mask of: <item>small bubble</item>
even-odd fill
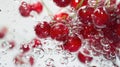
[[[67,54],[66,52],[66,56],[68,60],[68,61],[73,62],[76,58],[74,55],[68,52]]]
[[[116,56],[115,52],[110,52],[110,56],[113,58],[117,57]]]
[[[46,66],[50,67],[54,67],[54,60],[52,58],[48,58],[45,62]]]
[[[106,46],[104,47],[103,48],[104,51],[109,51],[110,50],[110,46]]]
[[[6,51],[2,51],[2,55],[6,55],[8,53]]]
[[[8,46],[8,42],[4,41],[3,43],[2,41],[1,47],[3,48],[7,48]]]
[[[35,54],[41,58],[43,58],[45,53],[44,50],[45,49],[40,48],[42,49],[34,49],[33,53],[34,51],[34,55]]]
[[[63,51],[61,47],[57,46],[55,46],[54,50],[55,48],[54,53],[57,54],[61,54]]]
[[[64,57],[63,56],[60,60],[60,63],[64,65],[68,64],[68,58]]]

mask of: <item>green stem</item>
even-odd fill
[[[81,7],[84,1],[85,0],[81,0],[79,4],[77,5],[76,9],[80,9],[78,8]]]

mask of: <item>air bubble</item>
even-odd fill
[[[57,53],[57,55],[62,53],[63,51],[61,47],[59,46],[55,46],[54,50],[55,48],[54,52],[56,55]]]
[[[37,49],[33,49],[35,50],[33,51],[35,55],[39,56],[39,58],[43,58],[45,53],[44,51],[45,50],[41,48],[39,49],[35,48]]]
[[[115,52],[110,52],[110,56],[113,58],[117,56],[116,55]]]
[[[6,55],[8,53],[6,51],[2,51],[2,55]]]
[[[110,50],[110,46],[106,46],[104,47],[103,48],[104,51],[109,51]]]
[[[65,55],[69,62],[71,62],[75,61],[76,57],[71,53],[67,52],[66,55]]]
[[[4,48],[8,48],[8,42],[4,41],[3,43],[2,41],[1,47]]]
[[[60,60],[60,62],[61,64],[66,65],[68,64],[68,58],[64,57],[63,56]]]
[[[48,58],[45,62],[46,66],[49,67],[55,67],[54,64],[54,60],[52,58]]]
[[[102,44],[109,44],[110,42],[111,41],[106,38],[104,38],[100,40]]]

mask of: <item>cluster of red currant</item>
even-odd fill
[[[43,23],[39,23],[36,25],[34,30],[36,35],[40,38],[45,38],[50,36],[53,40],[54,39],[58,41],[62,41],[64,43],[62,46],[63,49],[68,51],[71,52],[77,52],[81,47],[85,45],[83,42],[86,41],[88,42],[87,46],[90,46],[86,49],[90,49],[86,51],[87,53],[87,55],[86,55],[79,51],[78,54],[78,58],[81,62],[85,63],[87,61],[92,61],[93,57],[90,55],[97,56],[103,55],[106,59],[111,60],[116,59],[116,55],[120,57],[119,51],[120,52],[119,47],[120,49],[120,3],[116,4],[116,0],[107,0],[109,1],[103,0],[53,0],[53,1],[58,7],[62,8],[70,6],[71,9],[74,14],[75,12],[75,15],[71,16],[68,13],[64,12],[61,13],[54,16],[53,17],[51,22],[48,22],[44,21]],[[19,10],[21,15],[27,17],[25,16],[29,16],[30,12],[33,10],[39,13],[41,12],[44,4],[42,5],[43,4],[39,2],[35,4],[30,5],[24,2],[23,2],[20,7]],[[94,53],[90,53],[91,50]],[[75,18],[76,16],[77,18],[77,19]]]

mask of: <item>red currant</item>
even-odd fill
[[[39,2],[32,4],[31,7],[32,10],[37,12],[38,14],[42,12],[43,8],[42,4]]]
[[[69,17],[69,15],[67,13],[63,12],[58,14],[57,13],[54,17],[54,21],[55,20],[59,22],[67,20]]]
[[[25,17],[29,16],[31,11],[31,7],[30,4],[26,3],[27,2],[22,2],[19,8],[19,11],[21,15]]]
[[[74,52],[78,51],[81,46],[81,39],[76,36],[70,36],[72,37],[68,37],[67,42],[65,42],[65,44],[63,46],[64,49],[70,51],[70,52]]]
[[[30,49],[29,45],[24,45],[26,44],[22,45],[20,49],[22,50],[22,53],[25,53],[29,51]]]
[[[88,0],[72,0],[70,5],[72,5],[70,6],[77,10],[78,9],[83,6],[88,5]]]
[[[0,31],[0,39],[4,38],[7,32],[8,31],[6,27],[3,27]]]
[[[31,47],[35,48],[38,47],[42,45],[40,40],[36,38],[37,39],[32,40],[34,41],[34,45]]]
[[[0,39],[4,38],[5,34],[2,32],[0,32]]]
[[[80,52],[79,51],[78,56],[79,61],[83,63],[90,62],[94,59],[93,58],[89,56],[86,56]]]
[[[104,30],[102,30],[105,38],[106,36],[108,39],[114,43],[118,43],[120,40],[119,36],[118,38],[118,33],[116,34],[114,29],[116,28],[114,27],[107,28],[109,27],[105,28],[102,29]]]
[[[69,5],[71,1],[72,0],[53,0],[56,5],[60,7],[65,7]]]
[[[46,22],[44,21],[42,25],[42,23],[38,23],[35,27],[35,29],[34,29],[37,36],[41,38],[45,38],[49,36],[50,32],[50,30],[51,26]]]
[[[92,15],[94,11],[94,8],[85,6],[84,6],[80,8],[78,12],[78,17],[83,23],[87,23],[92,22],[91,14]]]
[[[80,30],[80,34],[82,34],[83,38],[87,38],[98,33],[98,32],[95,28],[93,24],[88,24],[90,25],[85,24],[81,27],[84,27]]]
[[[14,42],[16,41],[9,41],[9,45],[10,45],[9,49],[13,49],[14,48],[16,43]]]
[[[21,65],[25,63],[22,58],[22,55],[17,55],[14,59],[16,65],[19,65],[17,64]]]
[[[117,1],[115,0],[110,0],[110,5],[115,5]]]
[[[119,17],[120,15],[120,2],[117,6],[117,13]]]
[[[30,55],[29,62],[31,66],[33,66],[35,62],[35,59],[31,56]]]
[[[94,13],[93,18],[93,19],[95,26],[100,28],[105,27],[106,24],[109,20],[109,16],[106,12],[106,11],[104,7],[100,8],[102,7],[98,8],[97,8]]]
[[[65,24],[61,23],[57,23],[55,24],[51,27],[50,34],[51,38],[55,39],[59,41],[65,41],[69,33],[69,29],[68,28]]]
[[[120,24],[117,24],[119,25],[115,25],[117,26],[115,30],[118,36],[119,35],[120,37]]]

